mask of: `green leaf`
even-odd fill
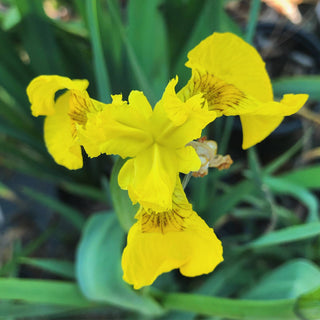
[[[61,52],[59,47],[58,47],[53,34],[52,27],[48,20],[43,10],[42,1],[32,1],[16,0],[17,6],[22,17],[21,22],[21,27],[23,28],[22,39],[26,49],[30,57],[30,65],[37,74],[63,74],[63,60],[61,57]]]
[[[24,257],[19,259],[19,262],[23,264],[29,265],[46,271],[66,278],[75,279],[75,275],[74,266],[72,262],[53,259],[46,259],[28,258]]]
[[[248,292],[242,297],[246,299],[277,299],[296,298],[301,295],[320,286],[320,270],[318,266],[308,260],[302,259],[296,259],[298,260],[293,260],[286,263],[269,273],[257,284]]]
[[[229,192],[222,195],[214,199],[210,207],[212,212],[212,213],[209,217],[209,224],[213,224],[220,218],[231,210],[249,194],[254,193],[255,189],[253,182],[248,180],[243,180],[245,181],[240,182],[231,188]]]
[[[301,225],[288,227],[286,228],[274,231],[260,237],[247,245],[247,247],[256,249],[258,248],[277,245],[307,239],[316,236],[320,234],[320,222],[315,222],[313,223],[309,223]]]
[[[320,168],[319,164],[314,166],[306,167],[307,168],[302,168],[290,171],[291,172],[283,174],[279,177],[283,178],[290,183],[294,183],[295,184],[305,188],[316,189],[320,189]]]
[[[121,168],[125,162],[125,160],[119,157],[113,167],[110,180],[110,189],[113,206],[118,218],[120,224],[122,228],[127,232],[135,222],[134,216],[138,209],[139,205],[133,205],[130,199],[126,190],[121,189],[118,183],[118,175]]]
[[[255,32],[261,6],[261,1],[259,0],[252,0],[250,6],[250,10],[248,20],[248,24],[247,24],[245,40],[249,43],[252,43]]]
[[[69,181],[63,181],[61,185],[62,188],[67,191],[79,196],[83,196],[87,198],[90,198],[97,201],[104,202],[108,204],[109,203],[107,198],[103,191],[99,189],[89,185],[77,183]]]
[[[84,295],[90,300],[103,302],[120,307],[138,311],[143,314],[156,315],[161,314],[161,307],[150,297],[141,295],[141,292],[132,290],[122,279],[121,258],[121,252],[123,245],[124,233],[120,227],[114,214],[112,213],[105,214],[96,214],[91,217],[87,223],[85,228],[77,251],[76,262],[76,273],[79,285]]]
[[[115,26],[119,31],[122,40],[126,50],[128,59],[133,73],[137,80],[138,86],[139,84],[139,89],[143,91],[146,96],[151,104],[156,101],[153,90],[145,73],[138,60],[137,55],[128,38],[128,36],[118,11],[116,9],[114,4],[112,0],[106,0]]]
[[[0,304],[0,316],[2,320],[5,317],[15,317],[18,319],[25,319],[31,317],[40,317],[40,316],[44,317],[74,311],[74,307],[66,306],[49,305],[45,304],[31,303],[26,303],[6,301],[2,301]]]
[[[296,305],[296,309],[298,314],[301,318],[299,319],[314,320],[319,320],[320,308],[320,287],[318,287],[318,288],[308,293],[301,296],[298,300],[298,301]]]
[[[318,211],[319,211],[318,201],[315,195],[314,195],[305,188],[298,184],[293,183],[293,182],[282,177],[275,177],[267,176],[263,178],[264,183],[274,192],[279,194],[283,194],[292,196],[300,200],[308,209],[308,222],[314,222],[319,221]]]
[[[156,292],[155,295],[164,307],[169,311],[176,310],[194,312],[200,315],[216,316],[230,319],[247,320],[269,320],[273,319],[290,320],[294,320],[298,319],[294,312],[294,299],[270,300],[262,300],[258,301],[252,300],[240,300],[223,298],[219,298],[201,295],[174,293],[168,294]]]
[[[174,67],[174,74],[178,74],[182,81],[185,82],[189,79],[190,75],[184,64],[187,60],[187,53],[193,48],[201,41],[205,38],[210,35],[214,32],[232,32],[236,34],[241,34],[240,28],[233,22],[225,12],[223,8],[222,0],[207,0],[204,5],[202,10],[198,17],[191,34],[189,35],[189,39],[186,44],[182,49],[176,63]]]
[[[53,209],[68,221],[76,228],[79,230],[81,230],[84,224],[84,218],[79,211],[76,210],[64,204],[58,200],[43,194],[35,191],[29,188],[25,187],[23,190],[23,192],[33,199],[46,206]]]
[[[163,0],[137,0],[128,2],[128,39],[132,47],[135,52],[140,65],[145,72],[148,79],[151,83],[153,91],[158,99],[161,97],[165,86],[169,78],[168,61],[168,43],[166,30],[164,20],[158,6],[162,4]]]
[[[111,93],[110,82],[107,67],[104,58],[99,27],[97,9],[97,0],[86,0],[87,17],[89,30],[93,53],[94,67],[96,79],[96,85],[98,89],[99,100],[103,102],[110,102],[110,97]]]
[[[70,282],[47,280],[13,279],[15,278],[0,278],[0,299],[7,300],[20,300],[23,302],[32,302],[54,305],[80,307],[87,307],[95,305],[84,298],[78,287],[75,283]]]
[[[309,129],[298,142],[297,142],[291,147],[270,163],[263,169],[263,173],[266,174],[272,174],[288,161],[294,155],[300,150],[306,141],[310,138],[311,132]]]
[[[320,76],[307,75],[307,76],[284,77],[273,81],[273,88],[275,96],[281,96],[287,93],[296,93],[294,94],[304,93],[309,94],[310,99],[315,100],[320,100],[320,93],[319,89],[320,83]]]

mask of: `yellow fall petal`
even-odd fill
[[[46,115],[50,115],[54,114],[55,110],[54,106],[55,104],[55,94],[58,90],[67,89],[85,90],[89,84],[87,80],[72,80],[68,78],[55,75],[43,75],[37,77],[31,81],[27,88],[27,94],[29,98],[31,104],[32,116]]]
[[[208,37],[188,53],[188,61],[185,65],[190,68],[204,71],[228,83],[233,85],[247,95],[264,102],[272,100],[273,96],[271,84],[269,77],[265,69],[265,64],[256,49],[244,41],[239,37],[230,33],[215,33]]]
[[[260,142],[264,139],[276,129],[280,124],[283,120],[284,116],[290,115],[298,111],[305,103],[309,96],[305,94],[286,94],[280,102],[272,102],[261,104],[259,109],[254,113],[250,114],[246,114],[240,115],[241,125],[242,123],[243,139],[243,149],[246,149]]]
[[[291,115],[299,110],[307,100],[308,95],[285,95],[280,103],[273,101],[273,95],[270,80],[265,68],[265,65],[256,49],[235,35],[228,33],[213,33],[188,53],[189,61],[185,64],[192,69],[192,76],[188,83],[177,95],[184,101],[201,93],[208,103],[209,110],[215,110],[218,116],[240,116],[243,129],[243,148],[247,148],[263,140],[280,124],[284,116]]]
[[[69,108],[70,92],[66,92],[58,98],[55,104],[55,113],[46,117],[44,125],[44,136],[46,145],[49,152],[57,163],[66,167],[69,169],[76,169],[81,168],[83,164],[80,144],[79,143],[72,134],[73,130],[71,120],[68,114]]]
[[[175,192],[173,202],[173,210],[165,212],[153,212],[141,208],[137,215],[138,220],[129,231],[127,244],[122,257],[123,279],[130,284],[136,289],[152,284],[159,275],[174,269],[179,269],[182,274],[186,276],[192,277],[211,272],[223,260],[221,243],[214,233],[213,229],[209,228],[203,220],[192,210],[192,206],[188,203],[180,183],[178,183]]]

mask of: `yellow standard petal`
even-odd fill
[[[208,106],[200,94],[191,98],[184,102],[179,99],[175,91],[176,79],[170,81],[161,100],[157,104],[153,110],[143,93],[138,91],[131,91],[128,103],[123,101],[119,95],[111,104],[100,112],[89,114],[85,127],[79,129],[80,142],[90,156],[96,156],[102,153],[119,155],[123,158],[130,158],[119,172],[118,182],[122,189],[128,190],[130,198],[134,203],[138,202],[146,208],[152,208],[156,210],[166,210],[172,208],[172,196],[176,181],[178,172],[186,173],[199,170],[201,161],[192,147],[186,145],[191,141],[200,137],[203,128],[216,117],[216,112],[208,110]]]
[[[177,95],[184,101],[202,93],[208,104],[209,110],[215,110],[218,116],[240,116],[243,129],[243,148],[247,148],[263,140],[280,124],[284,117],[297,112],[307,100],[308,95],[285,95],[280,103],[274,102],[271,84],[265,65],[258,52],[250,45],[237,36],[230,33],[214,33],[189,52],[187,66],[192,69],[192,76],[188,83]]]
[[[136,289],[146,286],[151,285],[160,274],[177,269],[185,276],[192,277],[211,272],[219,263],[223,261],[221,243],[217,238],[212,228],[209,228],[203,220],[193,210],[187,199],[179,182],[175,190],[173,201],[173,209],[169,211],[157,212],[150,210],[146,210],[142,207],[137,214],[138,222],[129,230],[127,245],[122,256],[123,279],[130,284]]]

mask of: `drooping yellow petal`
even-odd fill
[[[240,38],[230,33],[221,34],[214,33],[188,53],[189,61],[185,64],[192,69],[192,76],[188,83],[178,94],[183,101],[201,93],[208,103],[209,110],[215,110],[218,116],[240,116],[243,129],[243,148],[247,148],[263,140],[280,124],[284,117],[297,112],[307,100],[308,95],[285,95],[280,103],[273,101],[273,95],[270,80],[266,71],[264,63],[256,50]]]
[[[255,110],[259,105],[259,101],[247,95],[232,84],[226,82],[207,72],[201,72],[197,70],[193,70],[191,78],[188,83],[178,94],[180,98],[184,101],[189,98],[202,93],[208,104],[209,110],[214,110],[217,116],[221,116],[226,115],[226,116],[237,115],[244,113],[249,113]]]
[[[68,78],[55,75],[43,75],[37,77],[31,81],[27,88],[27,94],[29,98],[31,104],[32,116],[47,115],[52,115],[55,111],[54,107],[55,103],[55,94],[58,90],[67,89],[74,89],[82,91],[87,89],[89,82],[86,80],[72,80]]]
[[[228,83],[233,85],[245,94],[263,102],[269,101],[273,99],[272,89],[270,80],[265,68],[265,64],[256,49],[244,41],[239,37],[230,33],[215,33],[208,37],[188,53],[189,60],[186,64],[187,67],[201,71],[204,71]]]
[[[305,94],[300,94],[296,95],[292,94],[286,94],[280,102],[272,102],[261,104],[259,108],[253,113],[240,115],[241,122],[242,126],[243,136],[243,149],[246,149],[260,142],[264,139],[276,129],[280,124],[285,116],[291,115],[298,111],[305,103],[309,96]]]
[[[44,125],[44,136],[46,145],[49,152],[57,163],[66,167],[69,169],[77,169],[81,168],[83,164],[80,144],[72,133],[73,133],[72,122],[68,114],[69,108],[70,92],[68,91],[60,96],[57,100],[54,106],[55,110],[55,113],[46,117]]]
[[[164,212],[155,212],[141,208],[137,214],[138,222],[129,230],[127,245],[123,253],[122,261],[123,275],[124,280],[138,289],[144,286],[151,285],[160,274],[179,268],[181,273],[186,276],[192,277],[211,272],[223,260],[221,243],[215,235],[213,229],[209,228],[203,220],[192,210],[192,206],[188,202],[179,181],[177,185],[173,199],[173,210]]]

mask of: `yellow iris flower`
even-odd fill
[[[46,115],[44,130],[45,140],[48,149],[56,162],[70,169],[76,169],[82,167],[81,145],[90,157],[97,157],[102,153],[119,155],[128,159],[119,172],[118,181],[121,188],[127,190],[133,203],[138,202],[141,206],[136,216],[138,220],[129,231],[128,242],[123,254],[122,265],[124,272],[124,280],[138,288],[151,284],[162,273],[178,268],[183,275],[194,276],[211,272],[222,260],[222,246],[212,230],[193,210],[185,195],[180,182],[179,173],[187,173],[200,170],[201,162],[194,148],[189,143],[201,136],[202,129],[218,116],[240,116],[243,130],[243,148],[247,148],[263,140],[280,124],[284,117],[298,111],[309,97],[304,94],[286,94],[280,102],[273,101],[272,87],[262,59],[254,48],[233,34],[228,33],[222,34],[214,33],[189,52],[186,66],[192,69],[192,77],[184,88],[177,94],[175,90],[177,78],[170,81],[161,99],[153,109],[142,92],[132,90],[127,102],[122,100],[122,95],[115,95],[111,104],[106,105],[90,98],[86,90],[89,83],[85,80],[73,80],[57,76],[41,76],[34,79],[26,89],[31,103],[31,108],[33,116]],[[55,99],[56,91],[67,89],[59,98]]]
[[[188,83],[179,93],[179,97],[183,100],[201,92],[208,103],[210,110],[215,110],[218,116],[232,116],[239,115],[241,120],[243,132],[243,149],[248,148],[263,140],[282,122],[283,118],[296,112],[302,107],[308,98],[307,94],[286,94],[280,102],[273,101],[273,93],[270,80],[265,68],[264,63],[256,49],[234,34],[228,33],[215,33],[205,39],[188,53],[188,61],[185,65],[192,69],[192,76]]]
[[[213,229],[208,227],[206,223],[192,210],[192,205],[188,202],[178,177],[173,196],[173,204],[171,210],[159,212],[141,207],[136,216],[138,220],[131,228],[128,235],[127,245],[122,256],[123,279],[130,284],[136,289],[152,284],[160,274],[179,268],[181,273],[185,276],[192,277],[212,272],[217,265],[223,261],[222,252],[223,251],[221,243],[214,233]]]
[[[27,92],[31,105],[31,109],[33,116],[37,116],[41,115],[46,116],[44,127],[44,137],[47,148],[49,152],[57,163],[71,169],[77,169],[83,166],[81,147],[79,143],[77,131],[79,126],[85,125],[87,118],[87,114],[101,109],[103,104],[97,101],[90,99],[86,90],[89,84],[87,80],[72,80],[66,77],[46,75],[42,75],[33,79],[27,88]],[[55,99],[56,92],[67,88],[67,91]]]
[[[79,131],[80,142],[84,147],[89,156],[95,157],[102,153],[119,155],[123,158],[129,158],[119,172],[118,181],[121,188],[127,190],[133,203],[139,202],[143,207],[161,211],[172,209],[172,196],[177,178],[177,172],[187,173],[191,171],[196,171],[201,167],[201,162],[194,148],[186,145],[191,141],[200,137],[202,129],[209,123],[215,119],[216,113],[209,110],[201,94],[195,95],[183,102],[177,96],[175,90],[177,79],[173,79],[169,83],[161,99],[153,110],[142,92],[132,91],[128,99],[128,103],[122,101],[121,96],[113,96],[113,103],[99,112],[88,115],[88,119],[85,127]]]

